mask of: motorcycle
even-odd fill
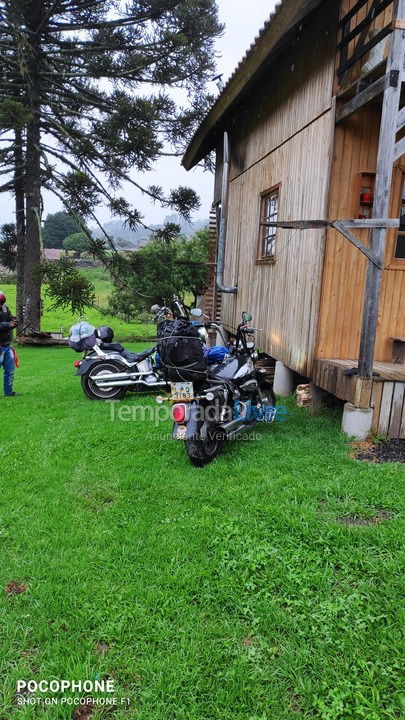
[[[131,352],[118,343],[102,343],[93,345],[90,351],[87,351],[82,359],[73,363],[77,369],[76,374],[80,376],[82,388],[85,394],[91,399],[117,400],[122,399],[127,391],[137,392],[156,389],[167,389],[167,383],[163,378],[161,369],[157,367],[153,359],[156,348],[152,347],[138,353]]]
[[[196,467],[202,467],[221,454],[225,441],[244,430],[260,422],[273,423],[276,414],[275,399],[272,384],[267,379],[265,369],[254,367],[260,356],[255,347],[254,334],[256,329],[248,326],[252,318],[248,312],[242,312],[242,320],[237,329],[235,342],[229,352],[220,363],[208,367],[203,377],[199,379],[171,383],[171,393],[168,400],[173,403],[172,410],[173,426],[172,439],[184,441],[185,449],[190,460]],[[163,402],[166,398],[158,397],[157,402]]]
[[[156,345],[138,353],[135,353],[125,349],[120,343],[113,343],[113,330],[105,325],[95,330],[95,337],[92,336],[91,346],[86,349],[82,359],[73,363],[76,368],[76,375],[80,376],[82,388],[85,394],[91,399],[118,400],[123,398],[127,392],[147,392],[157,390],[169,390],[170,386],[167,382],[163,368],[156,353]],[[174,297],[171,307],[154,305],[151,309],[155,316],[154,321],[158,327],[164,320],[177,317],[188,319],[192,317],[197,325],[199,333],[202,339],[206,338],[207,328],[214,327],[221,330],[215,323],[198,324],[197,318],[201,318],[203,312],[199,309],[193,309],[189,311],[179,298]]]

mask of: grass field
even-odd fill
[[[139,323],[127,323],[115,317],[101,313],[97,308],[88,308],[85,313],[86,319],[95,326],[106,324],[112,326],[117,340],[135,339],[154,336],[156,331],[154,324],[147,325]],[[42,295],[44,302],[44,312],[41,323],[41,329],[48,332],[57,332],[61,331],[67,335],[70,327],[80,318],[62,310],[50,310],[51,300],[46,294],[45,286],[42,291]],[[101,268],[93,268],[89,269],[81,269],[82,274],[86,275],[92,282],[95,289],[97,307],[106,307],[108,297],[112,291],[112,284],[107,273]],[[15,312],[15,284],[9,285],[3,282],[0,286],[7,296],[7,302],[12,312]]]
[[[258,430],[258,437],[229,443],[222,457],[202,470],[191,467],[180,444],[169,441],[170,420],[156,427],[152,420],[127,421],[135,408],[156,407],[153,398],[130,396],[119,404],[92,402],[84,398],[72,366],[75,355],[67,349],[23,349],[15,387],[24,395],[11,399],[1,398],[0,599],[0,719],[90,717],[74,715],[72,706],[18,706],[16,680],[113,678],[119,706],[93,712],[92,717],[119,720],[359,720],[393,720],[404,716],[401,629],[403,618],[403,467],[398,464],[369,464],[350,459],[348,441],[340,434],[339,417],[329,410],[314,418],[288,400],[286,420]],[[22,594],[8,594],[3,590],[12,581],[28,586]]]

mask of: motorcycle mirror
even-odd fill
[[[201,309],[199,308],[192,308],[190,312],[190,314],[194,317],[201,317],[203,313]]]
[[[159,305],[155,304],[153,305],[152,305],[150,309],[151,309],[151,312],[156,313],[158,312],[160,308]]]
[[[245,311],[243,312],[242,313],[242,319],[244,323],[247,323],[251,321],[252,319],[252,315],[249,313]]]

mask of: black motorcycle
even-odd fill
[[[174,423],[172,435],[173,439],[183,440],[187,454],[194,465],[200,467],[210,462],[222,452],[226,440],[259,422],[272,423],[276,415],[275,400],[272,384],[267,379],[267,371],[262,368],[256,368],[255,364],[261,357],[255,348],[254,335],[255,329],[248,326],[252,318],[249,313],[244,312],[232,347],[221,363],[209,366],[202,373],[197,358],[194,367],[188,358],[186,366],[177,366],[177,380],[171,381],[171,392],[169,400],[173,403],[172,414]],[[175,378],[173,362],[168,377]],[[197,373],[193,374],[193,367],[198,368]],[[165,399],[161,397],[156,400],[161,402]]]

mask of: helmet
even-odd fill
[[[6,299],[6,297],[4,293],[0,290],[0,304],[1,304],[5,303]]]
[[[109,343],[112,342],[114,337],[114,333],[113,329],[108,326],[104,325],[102,325],[95,330],[95,336],[103,342]]]

